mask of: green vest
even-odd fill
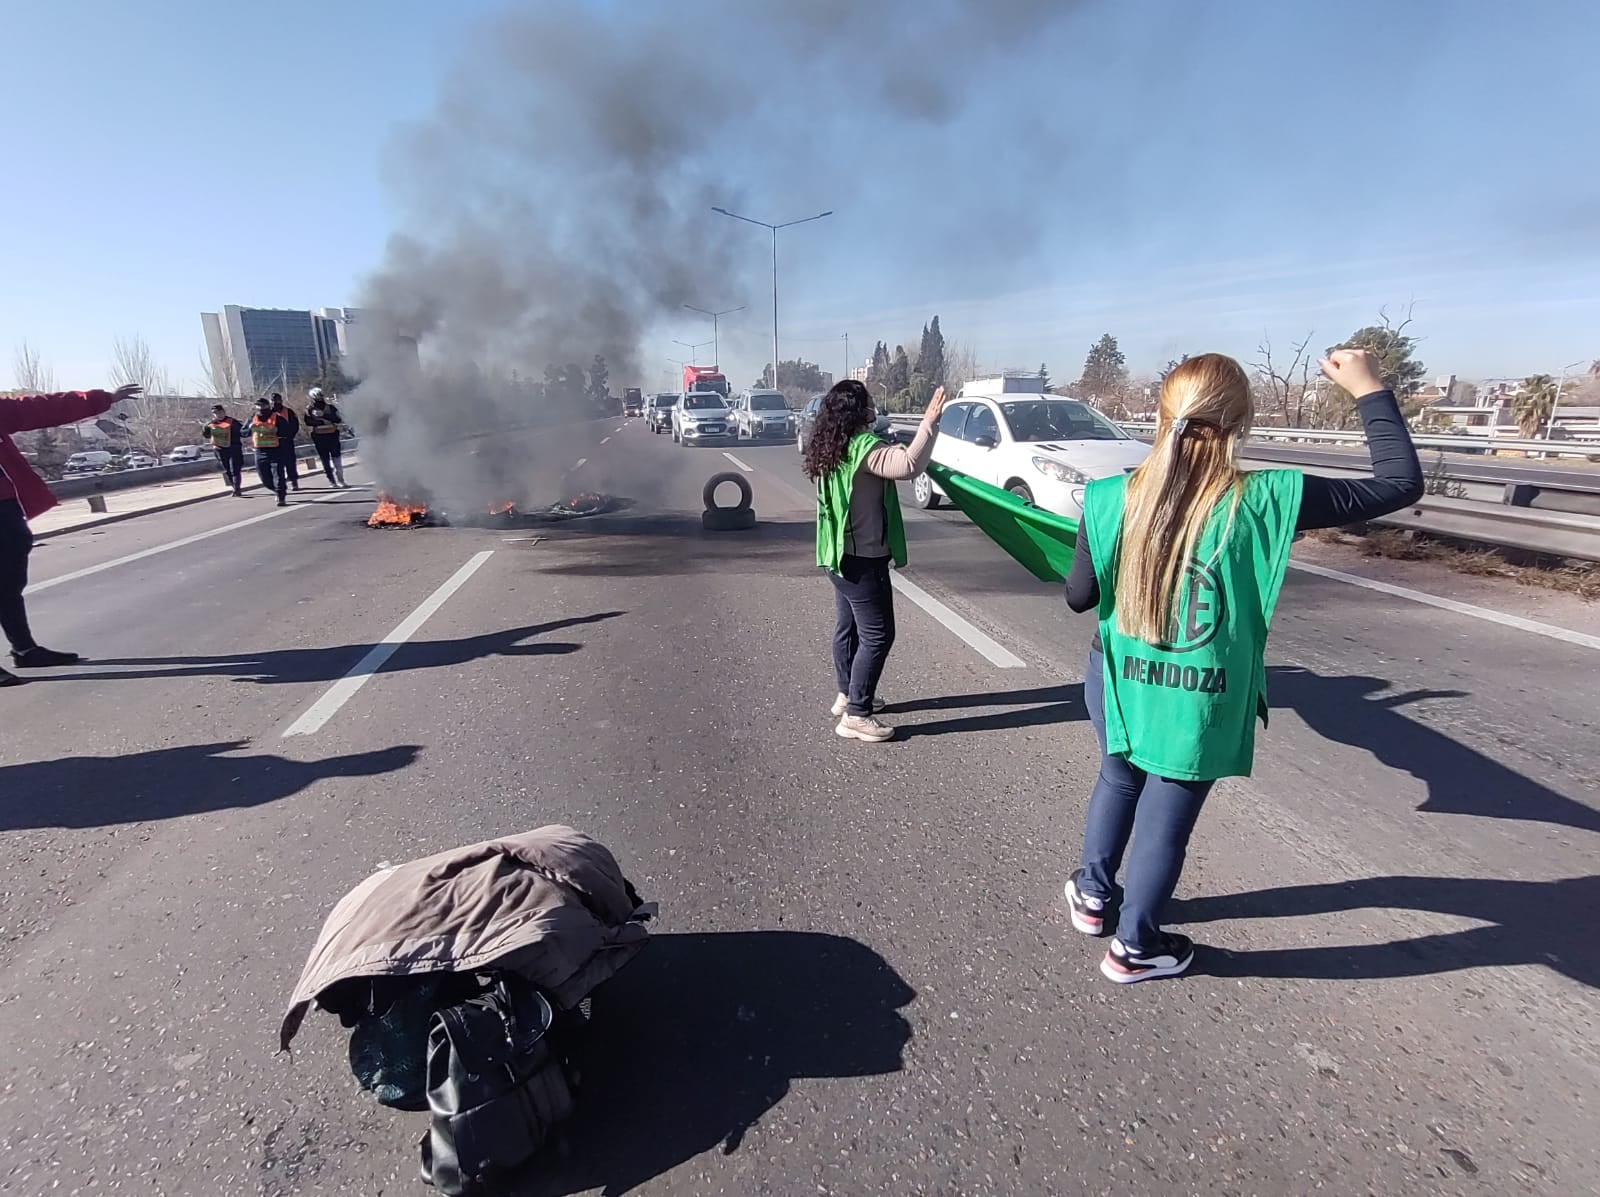
[[[852,438],[847,447],[845,458],[831,473],[817,482],[818,513],[817,530],[817,566],[837,573],[842,559],[849,523],[849,506],[854,478],[866,455],[886,443],[872,431],[863,431]],[[906,541],[897,488],[891,481],[885,485],[885,497],[887,542],[895,565],[903,568],[907,562]]]
[[[1116,629],[1116,576],[1128,476],[1123,475],[1092,481],[1086,489],[1083,514],[1100,594],[1098,617],[1104,652],[1106,750],[1157,776],[1188,781],[1250,775],[1253,759],[1256,715],[1266,721],[1265,649],[1268,629],[1285,574],[1303,489],[1303,474],[1294,470],[1263,470],[1246,473],[1230,532],[1222,543],[1232,496],[1221,501],[1204,530],[1184,575],[1177,611],[1177,633],[1172,644],[1150,645]]]

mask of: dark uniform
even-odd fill
[[[296,491],[300,490],[296,448],[296,440],[299,434],[301,425],[299,418],[292,410],[284,405],[281,396],[273,394],[273,413],[286,419],[288,430],[280,450],[290,488]]]
[[[202,428],[202,438],[213,447],[221,471],[236,496],[242,494],[243,442],[243,427],[237,419],[229,416],[223,416],[214,419]]]
[[[286,504],[286,495],[288,488],[288,475],[283,453],[284,445],[290,441],[289,423],[285,416],[275,411],[262,412],[258,409],[249,426],[259,476],[265,488],[276,493],[280,507]]]
[[[323,469],[331,485],[344,488],[345,483],[342,466],[342,449],[340,437],[342,418],[336,405],[324,403],[314,403],[307,411],[304,423],[311,436]]]

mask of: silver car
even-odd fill
[[[672,411],[673,441],[684,446],[727,441],[733,434],[728,410],[721,396],[713,392],[686,392]]]

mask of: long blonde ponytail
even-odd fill
[[[1179,592],[1186,566],[1214,510],[1230,493],[1229,522],[1239,499],[1238,446],[1249,429],[1252,411],[1249,380],[1239,362],[1223,354],[1204,354],[1186,360],[1171,371],[1162,388],[1155,440],[1150,457],[1129,477],[1116,570],[1116,608],[1118,628],[1125,634],[1156,646],[1174,641]]]

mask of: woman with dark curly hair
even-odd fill
[[[909,448],[884,440],[874,431],[877,415],[872,397],[861,381],[847,380],[835,384],[822,400],[805,452],[804,470],[818,487],[817,563],[827,570],[836,592],[836,625],[833,649],[838,694],[831,712],[840,718],[835,730],[839,737],[873,743],[892,739],[894,730],[874,717],[882,707],[876,692],[895,634],[890,565],[905,566],[907,559],[904,530],[895,482],[916,477],[929,463],[945,398],[942,386],[933,394]]]

